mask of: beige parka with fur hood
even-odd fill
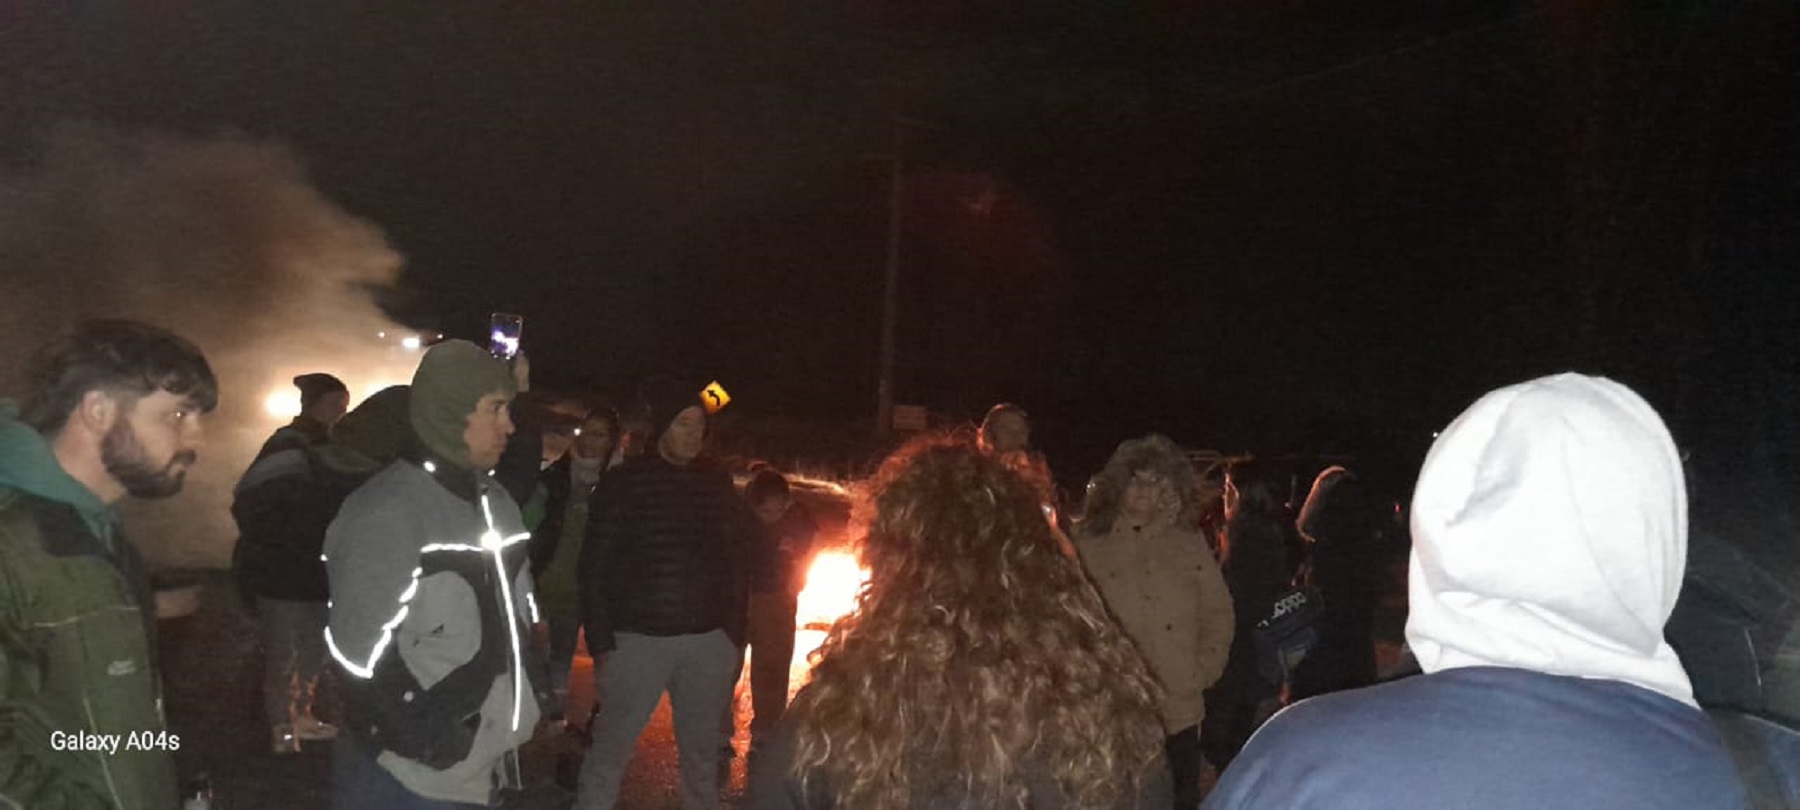
[[[1112,613],[1143,654],[1165,690],[1160,715],[1169,735],[1200,723],[1205,714],[1204,691],[1221,677],[1228,659],[1235,628],[1232,600],[1218,565],[1196,523],[1198,493],[1191,468],[1174,443],[1160,435],[1124,442],[1089,490],[1087,515],[1075,532],[1075,546],[1089,576]],[[1152,471],[1173,486],[1175,498],[1154,520],[1135,525],[1119,512],[1124,489],[1135,471]]]

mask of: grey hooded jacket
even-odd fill
[[[327,646],[346,675],[348,729],[402,785],[423,797],[484,805],[516,761],[515,749],[529,739],[540,713],[531,679],[531,625],[538,620],[526,560],[526,532],[517,505],[491,478],[432,460],[399,460],[350,495],[326,534],[325,553],[332,597]]]

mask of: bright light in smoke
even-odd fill
[[[421,339],[416,335],[410,335],[402,339],[401,344],[406,350],[418,350],[421,346]]]
[[[269,415],[278,419],[290,419],[298,415],[301,411],[300,392],[294,386],[289,386],[284,389],[279,389],[270,393],[264,400],[264,407]]]
[[[351,394],[349,405],[353,408],[371,395],[392,386],[410,384],[410,379],[393,377],[394,368],[379,368],[365,371],[355,367],[367,364],[367,362],[349,363],[350,369],[334,368],[331,372],[344,379]],[[301,413],[300,392],[290,383],[281,383],[272,388],[263,399],[264,408],[267,414],[274,419],[285,422]]]
[[[234,488],[268,436],[299,412],[299,394],[292,381],[297,374],[328,371],[344,381],[358,402],[381,382],[409,379],[421,353],[402,349],[401,338],[418,332],[391,320],[372,295],[399,282],[404,258],[387,243],[380,226],[342,210],[309,182],[300,150],[242,133],[195,139],[175,133],[121,129],[97,123],[45,122],[0,173],[0,251],[6,256],[0,318],[55,330],[96,317],[143,319],[175,327],[202,350],[219,382],[220,404],[207,429],[207,444],[178,498],[131,503],[125,520],[151,568],[202,569],[228,567],[237,532],[229,511]],[[36,341],[21,340],[0,347],[0,372],[11,371]],[[229,268],[230,283],[220,283],[220,268]],[[191,228],[195,222],[225,224],[214,228]]]

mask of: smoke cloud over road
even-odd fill
[[[205,138],[134,132],[86,123],[56,126],[40,140],[37,152],[0,174],[0,262],[5,280],[0,316],[10,328],[0,346],[0,393],[15,396],[23,360],[49,336],[91,317],[127,317],[165,326],[198,343],[220,378],[221,405],[207,425],[205,446],[182,494],[170,500],[127,505],[127,531],[156,566],[221,566],[227,564],[236,533],[228,512],[231,489],[264,438],[298,408],[291,378],[306,371],[331,371],[350,385],[353,403],[387,384],[406,381],[417,361],[417,341],[380,311],[368,291],[397,281],[403,261],[378,228],[340,209],[311,185],[298,158],[280,145],[234,135]]]

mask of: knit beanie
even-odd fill
[[[696,406],[705,407],[701,395],[701,387],[675,377],[659,376],[646,381],[640,389],[640,397],[649,417],[650,427],[649,440],[652,447],[675,418],[686,408]]]
[[[412,381],[409,405],[410,421],[420,444],[431,454],[449,463],[466,468],[470,465],[468,449],[463,440],[468,420],[482,397],[499,391],[511,396],[516,390],[515,382],[506,366],[483,349],[468,341],[450,340],[432,346],[424,355]]]
[[[318,456],[326,465],[339,472],[359,474],[372,472],[386,466],[407,453],[414,445],[414,435],[409,416],[409,386],[395,385],[377,392],[351,410],[334,425],[330,441],[318,449]]]

